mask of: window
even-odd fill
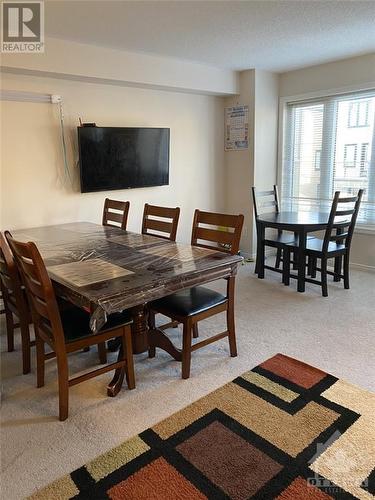
[[[297,203],[299,207],[315,205],[329,206],[335,191],[340,191],[343,195],[357,193],[360,188],[364,190],[358,223],[375,226],[375,156],[372,152],[375,135],[374,117],[375,113],[375,90],[351,95],[330,96],[318,99],[286,103],[285,111],[281,184],[282,201],[290,200]]]
[[[365,127],[369,126],[368,117],[369,119],[369,110],[370,100],[366,99],[359,100],[353,101],[349,103],[348,122],[348,128],[361,127]]]
[[[357,154],[357,144],[345,144],[344,147],[344,167],[347,168],[355,168],[356,164]]]

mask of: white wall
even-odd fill
[[[271,188],[276,181],[277,165],[277,133],[278,111],[278,75],[270,72],[255,70],[249,70],[239,73],[239,95],[231,98],[225,98],[225,106],[232,106],[238,103],[242,105],[249,105],[249,149],[245,151],[230,151],[225,153],[226,183],[226,204],[228,212],[237,213],[243,213],[245,217],[243,236],[241,242],[241,250],[247,256],[255,257],[256,247],[256,240],[251,189],[253,185],[262,190]]]
[[[277,74],[269,72],[256,70],[255,73],[255,137],[254,144],[255,154],[254,185],[261,190],[269,190],[276,183],[277,173],[277,142],[278,120],[278,91],[279,79]]]
[[[268,190],[272,189],[277,180],[277,160],[278,104],[279,100],[278,95],[279,79],[277,74],[265,71],[255,70],[255,122],[254,129],[255,133],[254,142],[254,176],[253,185],[260,190]],[[252,257],[256,257],[256,229],[254,224],[251,251]],[[272,230],[266,230],[270,235]]]
[[[171,186],[87,194],[80,194],[76,174],[73,188],[64,181],[57,108],[46,104],[3,102],[1,122],[1,227],[9,229],[80,220],[100,221],[103,200],[106,195],[131,200],[130,229],[139,230],[143,205],[147,202],[182,207],[182,214],[178,239],[189,241],[192,214],[195,207],[245,214],[245,222],[241,248],[245,254],[254,254],[253,217],[250,189],[253,184],[266,189],[276,180],[276,161],[278,94],[283,97],[347,87],[364,86],[375,81],[375,54],[297,70],[279,75],[257,70],[249,70],[237,73],[197,64],[49,39],[44,55],[3,54],[2,61],[5,71],[2,76],[2,87],[6,89],[61,94],[64,98],[70,162],[74,166],[77,158],[76,127],[80,115],[84,121],[96,121],[99,125],[130,126],[162,126],[171,128]],[[223,107],[238,104],[250,105],[250,146],[248,151],[223,153]],[[357,234],[353,246],[352,261],[362,264],[375,266],[375,236]],[[208,94],[227,95],[231,97],[215,97]]]
[[[351,58],[339,61],[309,67],[280,74],[280,83],[279,92],[281,97],[290,96],[294,96],[310,92],[323,91],[347,87],[373,85],[375,81],[375,53],[363,56]]]
[[[279,93],[281,97],[297,96],[319,92],[327,92],[327,95],[340,89],[347,90],[374,88],[375,84],[375,54],[367,55],[301,69],[281,74],[280,79]],[[363,234],[356,232],[353,241],[351,257],[352,262],[361,265],[375,267],[375,233],[371,234]]]
[[[13,102],[2,102],[1,117],[1,217],[1,229],[11,229],[84,220],[100,223],[104,198],[108,196],[117,199],[130,200],[129,230],[140,231],[143,206],[145,202],[171,206],[181,206],[181,220],[177,238],[182,241],[189,241],[194,208],[224,210],[223,119],[222,99],[217,97],[90,83],[43,77],[2,74],[2,87],[7,89],[59,94],[63,95],[70,165],[74,172],[74,188],[64,178],[58,115],[58,107],[48,104]],[[80,194],[78,185],[76,128],[79,116],[85,121],[104,126],[140,126],[171,127],[170,186],[84,194]]]
[[[21,73],[88,81],[140,87],[172,89],[184,92],[189,92],[222,95],[237,93],[237,73],[233,71],[176,59],[141,53],[136,53],[46,37],[45,46],[45,52],[41,54],[17,54],[5,53],[1,54],[1,63],[3,70]]]
[[[253,220],[253,216],[251,206],[250,190],[253,183],[254,147],[254,131],[255,87],[255,70],[248,70],[240,73],[239,84],[239,95],[224,99],[224,103],[225,107],[230,107],[238,104],[249,106],[249,149],[240,151],[229,151],[225,152],[225,191],[226,209],[228,213],[238,214],[242,213],[245,217],[240,247],[245,254],[251,253]]]

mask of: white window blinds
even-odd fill
[[[360,188],[365,189],[358,223],[375,227],[375,91],[370,91],[296,102],[291,102],[286,105],[282,169],[282,199],[286,201],[297,202],[299,207],[318,205],[329,205],[336,190],[346,194],[356,194]]]

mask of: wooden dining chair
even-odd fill
[[[333,200],[324,239],[314,238],[307,239],[305,254],[309,259],[309,272],[311,278],[306,277],[304,281],[322,286],[322,296],[327,297],[328,293],[327,275],[332,275],[335,281],[344,280],[344,288],[349,290],[349,259],[352,239],[363,193],[363,189],[359,189],[357,196],[340,198],[340,192],[336,191]],[[290,281],[290,277],[297,277],[290,274],[290,251],[297,250],[293,242],[286,245],[284,252],[283,273],[283,280],[285,285],[289,285]],[[328,259],[335,259],[334,271],[327,270],[327,265]],[[321,279],[316,280],[316,271],[320,271]],[[317,261],[319,258],[321,262],[321,267],[317,268]],[[350,209],[344,206],[350,204]]]
[[[44,387],[45,360],[56,356],[57,363],[59,396],[59,419],[64,420],[68,417],[69,397],[69,387],[85,381],[91,378],[115,369],[125,369],[128,387],[132,390],[135,386],[130,320],[126,313],[109,317],[105,327],[96,334],[92,333],[89,326],[89,314],[79,308],[75,307],[60,311],[58,305],[52,284],[41,256],[35,244],[31,242],[25,243],[14,240],[9,233],[5,233],[6,237],[15,257],[25,285],[31,310],[36,340],[37,362],[37,387]],[[122,344],[119,354],[118,361],[73,378],[69,378],[67,355],[95,344],[104,345],[105,340],[121,336]],[[45,343],[52,349],[52,353],[45,354]]]
[[[126,230],[129,210],[130,206],[130,201],[119,201],[106,198],[105,200],[103,212],[102,223],[103,226],[108,226],[119,227],[123,230]]]
[[[171,208],[145,204],[144,209],[142,227],[142,234],[148,234],[173,241],[175,241],[180,213],[180,207]]]
[[[252,192],[254,212],[257,229],[258,229],[258,225],[257,221],[259,214],[267,212],[274,212],[279,213],[280,209],[279,202],[278,189],[276,185],[274,185],[272,190],[264,191],[258,191],[253,185]],[[278,230],[276,235],[271,238],[267,237],[264,241],[265,246],[276,248],[276,254],[275,267],[267,266],[267,269],[274,270],[280,272],[279,268],[282,261],[282,255],[284,244],[294,240],[297,236],[281,230]],[[257,266],[254,273],[258,272]],[[259,234],[258,230],[256,234]]]
[[[152,302],[149,307],[150,348],[149,353],[150,358],[155,356],[155,348],[152,344],[152,332],[155,328],[155,314],[160,313],[183,325],[182,370],[182,378],[187,379],[190,375],[191,353],[196,350],[226,337],[229,339],[230,353],[232,357],[237,356],[235,329],[234,307],[235,276],[227,278],[227,289],[226,296],[208,288],[201,286],[186,289]],[[213,249],[234,255],[238,253],[244,218],[243,215],[232,215],[213,213],[196,210],[194,216],[191,243],[194,246]],[[227,329],[223,332],[192,345],[193,332],[197,327],[198,321],[226,311]]]
[[[15,261],[4,235],[0,231],[0,282],[6,320],[7,340],[7,348],[9,353],[14,350],[14,333],[17,328],[20,328],[21,336],[23,375],[30,372],[30,363],[31,347],[35,345],[35,341],[31,341],[29,326],[31,322],[31,316],[24,287],[22,287],[21,281]]]

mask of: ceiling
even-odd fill
[[[120,1],[65,1],[45,1],[46,35],[91,44],[182,59],[234,70],[254,68],[280,72],[375,51],[375,1],[309,0],[215,1]]]

